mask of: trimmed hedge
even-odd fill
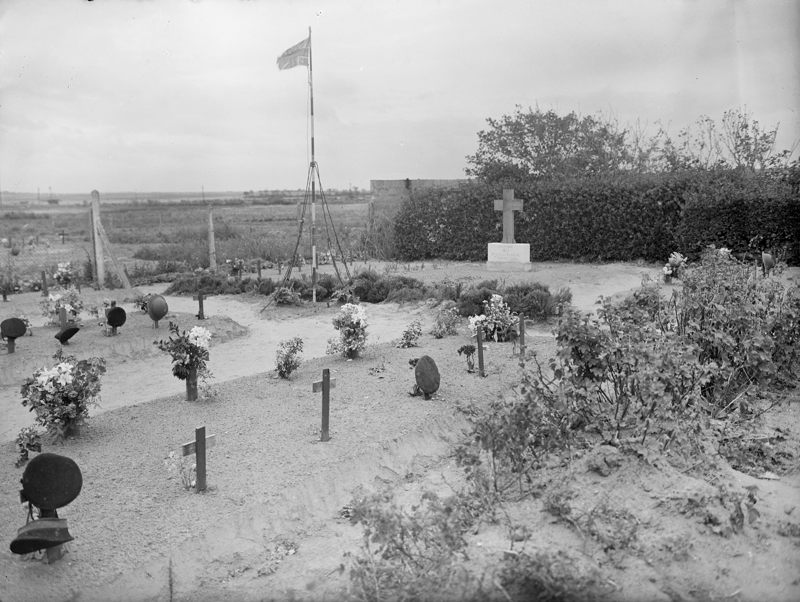
[[[769,249],[790,263],[800,263],[800,198],[788,183],[764,176],[744,177],[736,172],[685,172],[653,175],[627,174],[622,176],[553,182],[520,182],[515,185],[515,196],[524,200],[524,210],[515,216],[515,239],[531,244],[531,260],[628,261],[640,259],[661,262],[674,250],[694,258],[708,244],[728,247],[735,251]],[[486,261],[487,243],[502,240],[502,221],[500,213],[494,210],[493,200],[501,197],[501,190],[481,182],[448,189],[432,189],[415,192],[403,205],[395,219],[395,253],[402,260],[434,258],[474,261]]]

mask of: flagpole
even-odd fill
[[[314,171],[316,170],[315,153],[314,120],[313,86],[312,67],[312,57],[311,28],[309,25],[309,56],[308,75],[310,102],[310,111],[311,159],[310,168],[312,200],[311,209],[311,219],[312,217],[311,230],[312,262],[312,302],[316,304],[317,261],[316,244],[316,218],[315,195],[315,182]]]

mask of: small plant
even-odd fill
[[[344,304],[332,322],[334,327],[339,333],[339,340],[329,339],[327,353],[332,355],[341,354],[348,359],[356,358],[366,345],[367,330],[366,310],[360,305]]]
[[[154,343],[160,350],[169,353],[172,357],[172,371],[174,376],[181,380],[185,380],[190,377],[191,370],[195,370],[198,375],[203,376],[208,374],[207,362],[209,358],[209,350],[211,334],[206,328],[195,326],[188,332],[179,330],[177,323],[169,322],[169,329],[172,334],[167,341],[161,340]]]
[[[302,359],[298,356],[302,353],[303,347],[303,340],[299,337],[296,337],[279,343],[276,359],[276,363],[278,375],[282,378],[288,379],[292,372],[300,366]]]
[[[389,493],[380,493],[354,501],[350,521],[363,525],[362,549],[356,555],[348,555],[350,562],[350,580],[356,600],[436,600],[463,599],[455,592],[467,586],[468,576],[459,570],[458,562],[464,560],[466,544],[465,533],[483,511],[469,494],[461,494],[443,498],[427,491],[409,513],[400,507]]]
[[[146,294],[138,294],[134,297],[133,301],[133,305],[139,309],[142,313],[147,313],[148,309],[148,303],[152,296],[151,292]]]
[[[461,322],[461,317],[457,308],[453,307],[447,309],[443,309],[437,312],[431,333],[435,338],[440,339],[446,336],[458,334],[458,327]]]
[[[189,457],[179,456],[173,451],[165,458],[164,463],[170,473],[178,475],[185,490],[190,490],[196,485],[196,464]]]
[[[106,370],[104,358],[93,358],[78,360],[70,356],[64,356],[60,349],[53,357],[59,362],[54,367],[38,369],[21,387],[22,405],[27,407],[36,414],[36,421],[47,429],[49,434],[57,438],[63,438],[73,433],[75,429],[88,415],[88,406],[95,404],[100,390],[100,377]]]
[[[474,355],[476,351],[476,347],[470,343],[466,345],[462,345],[457,351],[459,355],[464,355],[467,363],[467,371],[472,374],[475,370]]]
[[[40,306],[42,310],[42,315],[48,318],[48,323],[52,325],[56,325],[60,324],[60,309],[65,308],[67,315],[67,320],[71,322],[79,322],[79,315],[84,306],[83,300],[78,292],[75,288],[70,287],[62,293],[53,293],[49,294],[47,299],[41,301]]]
[[[400,340],[395,346],[399,348],[406,348],[418,346],[418,341],[422,334],[422,329],[420,320],[413,320],[406,328],[403,332]]]
[[[27,463],[30,451],[37,452],[41,452],[42,445],[40,432],[34,427],[23,427],[20,431],[15,441],[18,452],[18,456],[14,466],[20,467]]]

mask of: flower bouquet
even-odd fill
[[[36,421],[47,429],[49,433],[57,438],[63,438],[76,432],[78,427],[88,415],[89,405],[96,405],[100,389],[100,377],[106,370],[104,358],[93,358],[78,360],[71,356],[64,356],[60,349],[54,357],[58,362],[54,367],[38,369],[21,387],[22,405],[27,407],[36,414]]]
[[[41,301],[40,306],[42,310],[42,314],[48,319],[48,324],[55,325],[60,325],[60,312],[63,307],[66,311],[67,317],[67,321],[75,323],[79,322],[79,316],[80,312],[84,307],[84,303],[78,291],[74,288],[70,287],[61,293],[53,293],[49,294],[47,299]]]
[[[518,321],[517,317],[512,314],[508,305],[500,294],[493,294],[489,301],[484,301],[484,314],[469,317],[469,325],[472,336],[477,336],[478,327],[482,329],[483,341],[493,340],[497,342],[509,341],[511,333]]]
[[[207,329],[197,326],[193,327],[189,332],[180,331],[177,324],[170,322],[169,329],[172,334],[167,341],[163,340],[154,343],[161,350],[168,353],[172,356],[172,372],[178,379],[186,381],[187,401],[193,401],[197,399],[197,387],[198,375],[206,379],[209,375],[209,371],[206,363],[209,359],[209,350],[211,334]]]
[[[61,287],[68,288],[75,280],[75,272],[69,261],[65,263],[58,263],[56,272],[54,274],[54,278]]]
[[[678,252],[673,252],[669,257],[667,264],[661,269],[664,276],[664,282],[669,283],[674,278],[679,278],[685,267],[687,262],[687,258]]]
[[[366,333],[367,323],[365,310],[362,306],[348,303],[342,306],[338,314],[334,317],[332,322],[335,329],[339,331],[339,340],[329,339],[327,354],[341,354],[348,359],[356,358],[366,345]]]

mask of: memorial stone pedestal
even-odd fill
[[[530,260],[530,245],[526,243],[488,243],[488,258],[486,266],[489,271],[530,271],[534,268]]]

